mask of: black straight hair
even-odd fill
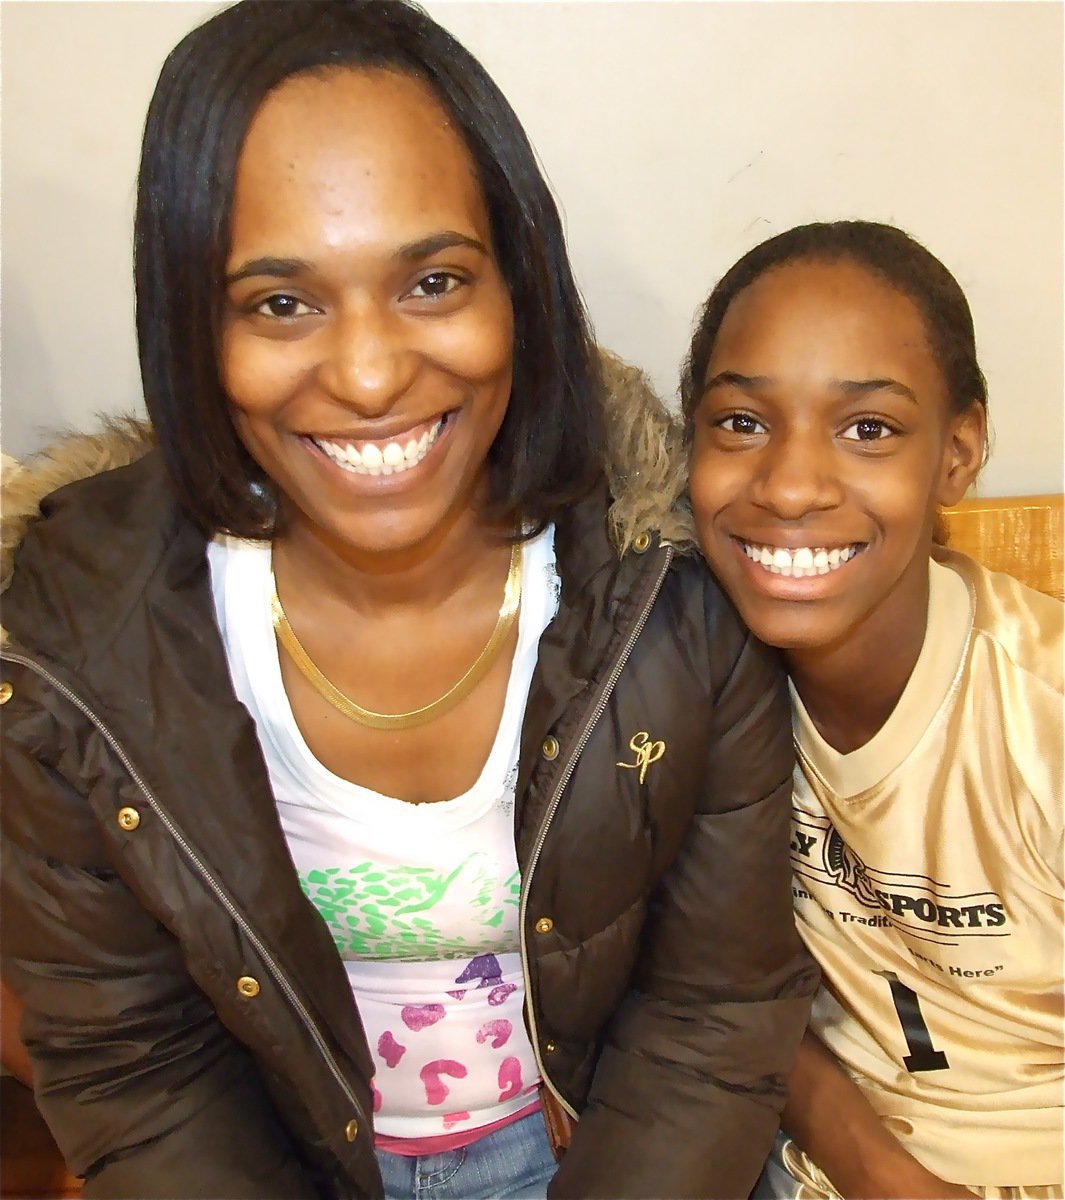
[[[690,444],[694,411],[705,390],[706,374],[720,327],[732,300],[766,272],[793,263],[850,261],[872,272],[911,300],[922,316],[928,342],[944,380],[953,411],[963,412],[974,402],[988,409],[987,385],[977,359],[974,327],[970,309],[962,288],[946,266],[914,238],[893,225],[857,220],[800,225],[766,240],[743,255],[718,282],[698,315],[690,349],[682,370],[681,397],[686,436]]]
[[[391,70],[423,81],[454,121],[468,147],[486,203],[494,249],[511,298],[515,319],[513,385],[506,416],[488,456],[489,514],[539,530],[597,481],[603,464],[602,379],[588,318],[569,263],[559,213],[524,131],[506,99],[476,58],[411,0],[239,0],[188,34],[166,58],[148,111],[143,140],[135,223],[135,274],[138,345],[145,400],[168,471],[185,509],[208,534],[223,531],[252,539],[272,536],[277,508],[273,485],[248,453],[236,432],[219,375],[219,341],[232,201],[238,157],[251,121],[267,94],[292,75],[338,68]]]

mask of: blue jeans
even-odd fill
[[[378,1149],[376,1153],[383,1178],[386,1200],[546,1200],[547,1188],[556,1170],[556,1164],[549,1145],[542,1113],[538,1110],[460,1149],[416,1157],[400,1155]]]

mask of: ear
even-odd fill
[[[940,506],[948,507],[958,503],[964,496],[975,479],[983,463],[986,449],[986,412],[983,404],[973,401],[967,409],[950,417],[947,430],[937,502]]]

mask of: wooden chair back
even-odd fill
[[[952,508],[941,510],[950,547],[962,551],[992,570],[1008,573],[1032,588],[1065,600],[1065,585],[1063,579],[1063,494],[1046,494],[1013,497],[969,499]]]

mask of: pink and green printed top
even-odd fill
[[[271,583],[268,547],[219,538],[208,548],[216,610],[236,691],[256,722],[283,828],[303,888],[331,930],[346,969],[375,1060],[375,1127],[380,1145],[406,1153],[461,1144],[474,1132],[522,1113],[536,1102],[539,1074],[523,1020],[524,984],[518,937],[520,878],[514,846],[513,813],[520,731],[540,636],[557,610],[560,584],[554,568],[553,529],[524,545],[524,581],[518,640],[499,732],[479,778],[464,796],[413,806],[338,778],[314,758],[298,730],[284,691],[269,607]]]

